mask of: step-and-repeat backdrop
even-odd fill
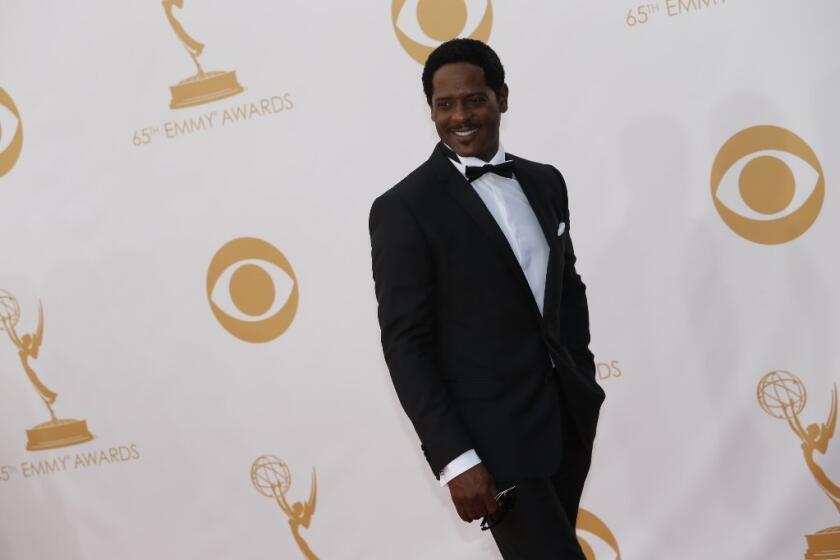
[[[840,154],[840,7],[834,0],[672,0],[585,2],[477,0],[281,1],[4,2],[0,11],[0,559],[40,559],[499,558],[488,534],[460,521],[425,463],[414,432],[399,406],[382,359],[371,276],[367,217],[371,201],[428,157],[436,138],[421,89],[421,65],[435,44],[456,36],[477,37],[496,47],[507,69],[511,95],[501,139],[510,152],[558,166],[568,181],[580,269],[589,290],[598,378],[607,394],[578,530],[589,560],[840,558],[840,436],[835,437],[838,401]]]

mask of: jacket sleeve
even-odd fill
[[[401,198],[392,191],[378,198],[372,205],[369,223],[372,251],[372,267],[384,355],[398,398],[419,436],[424,453],[436,477],[445,465],[473,446],[458,417],[436,364],[435,335],[435,290],[433,260],[429,245],[414,216]]]
[[[566,345],[580,374],[594,379],[596,372],[594,357],[589,348],[590,340],[589,316],[585,285],[575,267],[576,260],[571,235],[571,224],[569,215],[568,192],[562,174],[556,169],[551,167],[560,182],[563,210],[567,220],[567,238],[564,257],[565,261],[564,269],[563,290],[560,309],[564,331]]]

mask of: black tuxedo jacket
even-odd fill
[[[542,317],[521,268],[506,238],[474,189],[443,154],[440,144],[426,162],[373,202],[370,214],[372,261],[383,350],[396,392],[420,439],[422,448],[435,475],[454,458],[473,447],[497,481],[551,475],[558,469],[563,448],[563,418],[570,418],[585,445],[591,449],[603,392],[596,382],[593,356],[589,350],[588,311],[584,285],[575,269],[575,257],[569,232],[568,198],[564,181],[557,169],[508,154],[515,162],[515,174],[540,223],[550,249]]]

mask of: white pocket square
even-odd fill
[[[566,229],[566,223],[562,221],[559,225],[558,229],[557,234],[558,237],[562,236]]]

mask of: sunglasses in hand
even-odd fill
[[[497,503],[499,509],[494,516],[486,516],[483,518],[480,526],[482,531],[488,530],[502,522],[506,514],[514,508],[517,496],[513,492],[516,488],[516,484],[510,487],[497,493],[493,500]]]

